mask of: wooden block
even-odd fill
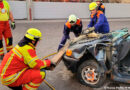
[[[78,37],[73,39],[75,40],[71,41],[74,43],[78,41],[87,37],[86,35],[81,35]]]
[[[56,66],[62,59],[62,57],[68,47],[69,47],[70,43],[68,42],[67,42],[64,47],[60,49],[60,50],[51,60]]]

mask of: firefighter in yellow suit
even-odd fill
[[[45,77],[45,68],[50,67],[55,65],[49,60],[43,60],[43,61],[38,58],[36,54],[35,48],[41,38],[42,34],[41,33],[38,29],[32,28],[30,28],[27,32],[24,37],[10,52],[5,55],[0,66],[1,83],[4,85],[9,86],[9,87],[14,89],[15,90],[36,90],[40,85],[44,79]]]
[[[2,60],[4,56],[4,52],[2,40],[3,38],[4,37],[6,45],[6,49],[8,53],[13,47],[12,44],[13,42],[12,35],[9,23],[9,18],[11,21],[11,28],[14,29],[15,29],[15,24],[13,16],[11,11],[10,10],[10,6],[7,1],[3,0],[0,0],[0,59]]]

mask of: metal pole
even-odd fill
[[[27,18],[28,20],[32,20],[33,19],[32,16],[32,0],[26,0],[27,6]]]

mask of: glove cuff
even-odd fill
[[[95,27],[92,27],[92,30],[95,30]]]

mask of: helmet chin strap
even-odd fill
[[[32,41],[32,43],[35,47],[36,46],[39,40],[38,38],[34,40],[36,40],[37,41]]]

